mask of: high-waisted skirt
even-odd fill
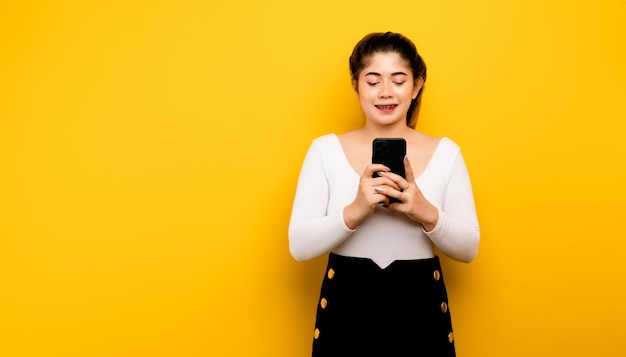
[[[313,357],[344,356],[407,356],[446,357],[455,356],[454,338],[446,290],[438,257],[415,260],[398,260],[383,269],[371,260],[367,258],[348,257],[330,253],[318,303],[313,345]]]

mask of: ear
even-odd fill
[[[420,91],[423,87],[424,83],[424,80],[421,76],[414,80],[414,86],[412,94],[412,98],[415,99]]]

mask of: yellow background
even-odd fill
[[[201,1],[1,1],[0,15],[0,356],[308,356],[324,258],[298,264],[288,254],[286,229],[299,168],[310,141],[321,134],[351,130],[361,124],[361,113],[349,84],[347,59],[354,44],[367,32],[393,30],[414,39],[429,68],[419,129],[433,135],[450,137],[462,146],[473,181],[482,234],[480,256],[470,265],[444,260],[459,356],[626,356],[625,232],[626,2],[622,0],[432,1]]]

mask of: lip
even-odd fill
[[[397,104],[389,104],[385,105],[380,104],[374,106],[380,111],[385,113],[389,113],[394,111],[398,106]]]

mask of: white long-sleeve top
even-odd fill
[[[429,232],[424,231],[421,225],[402,214],[383,207],[377,207],[372,215],[354,230],[347,228],[343,216],[343,209],[354,201],[357,194],[360,176],[351,166],[335,134],[328,134],[314,140],[307,153],[302,166],[295,196],[289,228],[289,245],[292,256],[298,260],[312,259],[330,252],[346,256],[369,258],[384,269],[395,260],[418,259],[430,258],[434,256],[433,244],[442,252],[453,259],[465,262],[471,261],[477,255],[480,233],[469,175],[458,145],[447,138],[442,138],[428,164],[415,181],[425,198],[439,210],[439,219],[435,228]]]

